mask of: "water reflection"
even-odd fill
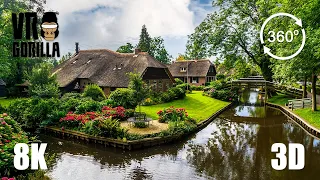
[[[47,151],[50,153],[56,153],[59,155],[56,163],[49,174],[54,179],[129,179],[221,179],[225,180],[232,179],[267,179],[318,179],[318,173],[320,170],[320,141],[314,138],[277,110],[265,107],[256,107],[240,105],[222,114],[222,115],[201,131],[181,141],[174,144],[159,146],[136,151],[124,151],[119,149],[107,148],[97,145],[92,144],[88,145],[83,143],[70,141],[47,136],[41,136],[42,140],[48,143]],[[275,158],[275,154],[270,151],[272,144],[278,142],[286,144],[291,142],[304,144],[306,151],[306,165],[304,169],[299,171],[277,171],[273,170],[270,163],[272,158]],[[257,103],[259,94],[256,92],[250,92],[242,97],[246,97],[250,103]]]

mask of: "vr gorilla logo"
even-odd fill
[[[47,42],[44,49],[44,42],[35,41],[38,40],[37,15],[35,12],[28,12],[24,13],[19,13],[19,23],[17,18],[17,14],[12,13],[12,22],[14,33],[14,39],[19,41],[13,42],[13,57],[60,57],[59,44],[58,42],[53,42],[52,45],[52,53],[50,53],[50,45],[51,43]],[[53,41],[59,34],[57,18],[55,12],[45,12],[42,19],[42,24],[40,25],[41,29],[41,36],[47,41]],[[26,31],[25,39],[23,36],[23,30],[24,18],[26,18],[26,23],[25,27]],[[31,29],[32,31],[32,36],[34,41],[21,42],[21,39],[31,40]]]
[[[42,23],[41,28],[42,28],[41,32],[41,36],[47,41],[51,41],[53,40],[59,35],[58,26],[56,14],[53,12],[46,12],[43,17],[42,19]]]

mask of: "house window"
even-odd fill
[[[199,78],[197,77],[192,77],[192,83],[199,83]]]
[[[211,73],[215,72],[214,71],[214,67],[212,66],[210,66],[209,71]]]
[[[186,67],[180,67],[180,72],[186,72],[187,71]]]

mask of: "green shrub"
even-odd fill
[[[83,96],[86,97],[90,97],[94,100],[97,101],[101,101],[106,99],[105,95],[103,91],[99,86],[95,84],[90,84],[92,85],[87,85],[84,90]]]
[[[188,114],[185,110],[184,108],[180,108],[168,107],[170,108],[166,108],[163,110],[158,111],[157,113],[159,117],[159,122],[162,123],[172,121],[183,121],[189,119]]]
[[[171,93],[170,95],[172,99],[172,96],[173,98],[174,99],[183,99],[186,95],[186,90],[183,89],[178,87],[173,87],[169,89],[168,92]],[[174,95],[174,98],[173,96]]]
[[[30,91],[30,95],[34,97],[43,98],[58,98],[60,96],[60,92],[57,84],[55,83],[49,83],[51,84],[35,85],[34,85]]]
[[[205,86],[198,86],[192,85],[191,88],[192,90],[197,91],[203,91],[204,87]]]
[[[226,78],[227,77],[223,74],[217,74],[216,77],[217,80],[222,80]]]
[[[0,152],[1,150],[0,157],[0,177],[10,176],[11,177],[17,175],[21,173],[21,171],[15,169],[13,161],[14,161],[14,148],[17,143],[28,143],[28,137],[27,137],[25,132],[23,132],[19,124],[11,118],[11,117],[4,113],[5,114],[0,114]]]
[[[73,92],[69,92],[71,93],[65,93],[61,98],[62,101],[66,101],[70,99],[80,99],[81,98],[81,94],[79,93]]]
[[[139,128],[146,128],[147,126],[148,125],[144,122],[135,122],[134,125],[134,127]]]
[[[165,92],[163,93],[162,93],[161,97],[161,101],[165,102],[169,102],[173,100],[170,98],[175,95],[172,95],[171,97],[170,93],[171,92]]]
[[[181,84],[180,84],[175,87],[180,88],[184,90],[190,90],[188,91],[192,92],[192,88],[190,84],[185,83]]]
[[[100,136],[114,138],[121,138],[121,139],[127,136],[127,131],[129,131],[125,129],[120,127],[120,123],[118,120],[114,120],[110,118],[102,118],[104,119],[99,119],[87,122],[84,126],[82,131],[88,134],[96,136]]]
[[[77,98],[73,98],[69,97],[71,98],[65,98],[61,99],[61,102],[60,109],[68,112],[71,111],[76,111],[76,107],[78,107],[84,100],[85,102],[85,100]]]
[[[175,80],[176,85],[179,85],[184,83],[181,79],[177,78],[173,79]]]
[[[0,104],[0,113],[2,113],[6,112],[6,108],[4,107]]]
[[[210,95],[213,98],[218,99],[224,101],[234,102],[238,101],[238,95],[237,91],[225,90],[215,90],[213,89]]]
[[[102,104],[99,102],[92,100],[84,100],[86,101],[81,101],[81,102],[76,108],[76,109],[75,113],[79,114],[83,114],[87,112],[91,112],[100,111],[102,108]]]
[[[127,109],[135,109],[137,105],[137,103],[134,99],[134,90],[133,90],[126,88],[118,88],[110,94],[109,99],[113,101],[115,107],[116,106],[121,106]]]
[[[27,128],[37,128],[40,124],[42,121],[47,119],[49,114],[50,114],[54,111],[57,110],[60,105],[60,101],[57,99],[53,98],[49,99],[31,98],[29,99],[18,99],[12,102],[7,109],[9,114],[18,122],[20,123],[22,127]]]
[[[219,90],[223,89],[223,85],[221,81],[214,81],[210,82],[211,89],[212,88],[216,89],[214,90]]]

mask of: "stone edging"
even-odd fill
[[[297,123],[306,131],[314,136],[317,136],[315,137],[320,138],[320,130],[319,130],[311,125],[302,118],[295,114],[289,110],[280,105],[275,104],[267,102],[266,101],[266,105],[271,107],[279,109],[279,110],[287,116],[294,120]]]
[[[194,131],[187,133],[178,134],[173,136],[160,137],[146,138],[138,140],[126,141],[115,139],[102,137],[92,136],[81,132],[70,130],[61,130],[60,128],[52,127],[46,127],[43,129],[47,132],[45,133],[49,132],[59,136],[73,138],[95,143],[100,144],[107,146],[115,147],[125,149],[131,150],[136,149],[158,145],[171,142],[182,139],[188,135],[192,133],[196,132],[204,128],[205,127],[223,112],[229,108],[234,104],[230,102],[230,104],[221,109],[212,115],[212,116],[205,120],[198,123],[197,122],[197,127]]]

